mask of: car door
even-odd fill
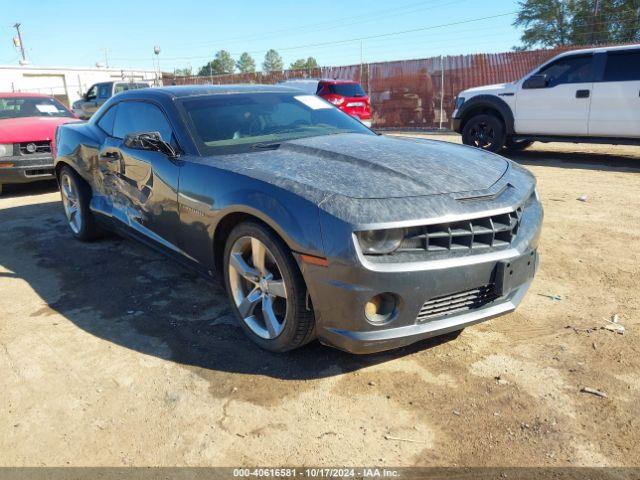
[[[160,152],[130,148],[124,145],[125,135],[143,132],[159,132],[162,138],[178,147],[170,124],[165,114],[159,105],[145,101],[126,100],[118,103],[109,109],[98,122],[98,126],[114,108],[112,130],[102,143],[99,153],[99,169],[101,173],[105,194],[111,202],[112,215],[143,237],[172,250],[177,250],[178,228],[179,223],[177,197],[180,163]]]
[[[594,83],[589,120],[589,135],[595,136],[640,138],[640,48],[636,49],[630,49],[609,51],[606,55],[606,62],[602,78]]]
[[[567,135],[583,136],[588,134],[588,122],[594,74],[594,56],[590,54],[581,54],[561,57],[538,70],[535,75],[545,75],[547,80],[546,86],[542,88],[528,88],[526,80],[520,83],[516,92],[515,131],[520,134]]]
[[[98,84],[96,106],[96,110],[109,99],[112,95],[113,83],[109,82],[107,83]]]
[[[98,84],[93,84],[87,91],[84,97],[83,101],[81,105],[81,109],[83,114],[82,116],[86,118],[90,118],[97,109]]]

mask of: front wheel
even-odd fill
[[[314,330],[314,316],[306,301],[307,289],[301,274],[289,249],[273,232],[261,224],[253,222],[246,222],[235,227],[228,238],[224,254],[224,279],[227,292],[237,318],[245,333],[256,343],[263,348],[275,352],[283,352],[300,347],[312,339]]]
[[[506,141],[505,129],[503,123],[493,115],[481,114],[471,118],[466,122],[462,132],[462,142],[467,145],[497,153],[502,149]]]

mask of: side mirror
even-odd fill
[[[535,89],[544,88],[548,87],[549,81],[546,74],[536,74],[528,78],[523,84],[523,89]]]
[[[142,132],[140,133],[127,134],[124,139],[124,145],[129,148],[139,150],[156,151],[164,154],[171,158],[176,158],[179,156],[177,151],[167,142],[163,140],[159,132]]]
[[[86,93],[82,94],[82,99],[85,101],[89,100],[88,99],[88,92],[84,92]]]

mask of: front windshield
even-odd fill
[[[31,117],[72,117],[72,114],[59,102],[55,98],[39,97],[0,97],[0,119]]]
[[[182,102],[191,129],[202,150],[206,153],[217,153],[242,151],[290,140],[308,137],[347,133],[375,135],[357,120],[342,112],[324,100],[314,95],[286,93],[221,94],[195,98],[188,98]]]

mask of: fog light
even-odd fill
[[[11,168],[15,166],[15,164],[10,162],[0,162],[0,168]]]
[[[373,296],[365,305],[365,316],[368,322],[375,325],[381,325],[389,322],[393,320],[396,314],[398,301],[397,296],[391,293],[384,293]]]

